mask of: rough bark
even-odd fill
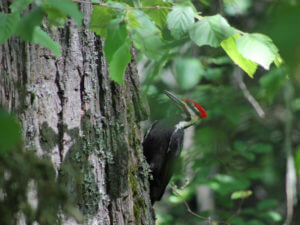
[[[39,156],[49,157],[54,165],[58,177],[62,179],[76,198],[79,209],[87,219],[86,224],[116,225],[129,224],[154,224],[153,214],[148,192],[147,170],[144,161],[141,146],[142,137],[139,122],[147,117],[143,104],[140,97],[139,84],[135,62],[131,62],[126,71],[125,85],[119,85],[111,81],[108,76],[107,65],[103,55],[103,41],[94,35],[88,28],[88,24],[92,6],[87,4],[81,6],[84,16],[83,27],[78,28],[73,21],[69,20],[63,29],[51,30],[52,37],[62,45],[63,54],[57,59],[49,50],[37,45],[23,42],[16,38],[11,39],[0,47],[0,105],[17,114],[22,124],[25,143],[27,149],[34,149]],[[68,175],[64,168],[71,165],[82,178],[81,185],[76,185],[72,176]],[[1,3],[1,9],[7,9],[7,1]],[[65,224],[73,224],[73,220],[66,220]]]

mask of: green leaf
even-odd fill
[[[256,153],[260,154],[271,153],[273,149],[272,145],[268,144],[261,143],[257,143],[257,144],[252,145],[249,150]]]
[[[134,13],[130,10],[127,14],[127,24],[129,28],[140,28],[141,26],[136,18]]]
[[[135,47],[148,57],[151,58],[157,59],[161,57],[166,51],[166,49],[163,41],[161,37],[161,33],[160,31],[156,26],[154,22],[150,19],[148,15],[139,10],[132,10],[138,22],[141,26],[142,27],[128,27],[128,30],[133,41]]]
[[[118,82],[116,83],[123,84],[124,82],[124,74],[128,64],[129,63],[131,59],[130,46],[130,41],[128,38],[123,44],[115,53],[110,61],[108,71],[109,69],[109,75],[112,80]]]
[[[258,210],[264,210],[276,207],[278,205],[278,201],[275,199],[265,199],[267,200],[263,200],[259,202],[257,206]]]
[[[230,192],[237,191],[242,189],[246,189],[249,187],[250,183],[248,179],[242,177],[236,178],[228,175],[222,174],[217,174],[213,180],[209,183],[209,185],[211,188],[219,193],[224,196],[230,193]]]
[[[276,46],[275,46],[270,38],[265,35],[256,33],[252,34],[246,34],[241,37],[236,39],[236,43],[238,52],[244,57],[260,65],[264,68],[268,70],[270,66],[271,63],[277,58],[278,54],[278,50]]]
[[[291,103],[291,108],[293,112],[300,111],[300,98],[296,98],[292,100]]]
[[[278,68],[274,68],[269,72],[260,78],[259,82],[261,86],[259,90],[260,97],[264,99],[270,104],[272,104],[275,98],[280,92],[281,89],[286,82],[287,81],[286,74],[287,72],[285,67],[280,67]]]
[[[67,15],[59,10],[55,8],[51,7],[44,7],[43,9],[44,11],[47,15],[47,19],[51,25],[52,25],[63,28],[64,25],[67,17]]]
[[[189,33],[191,39],[199,46],[208,45],[214,47],[219,47],[221,42],[226,39],[227,39],[236,33],[235,29],[229,25],[225,18],[218,14],[217,15],[204,17],[202,18],[190,28]]]
[[[276,66],[277,67],[281,66],[283,62],[283,60],[279,54],[278,54],[274,61],[274,63]]]
[[[246,14],[248,11],[249,7],[251,7],[251,0],[224,0],[224,10],[227,15],[233,16]]]
[[[241,68],[252,78],[257,68],[257,64],[254,62],[243,57],[238,51],[236,45],[236,39],[240,37],[239,33],[221,42],[221,46],[227,54],[233,61],[235,63]]]
[[[40,25],[44,15],[41,7],[38,7],[32,10],[21,19],[17,26],[16,30],[16,34],[22,39],[25,41],[32,41],[33,37],[33,33],[35,28]]]
[[[106,4],[112,7],[117,9],[120,13],[124,13],[125,12],[126,14],[126,9],[128,5],[131,5],[127,3],[129,3],[129,2],[125,0],[126,1],[107,1]]]
[[[23,10],[27,8],[28,6],[32,1],[33,0],[15,0],[12,2],[14,3],[10,5],[9,8],[11,9],[12,13],[17,13],[21,14],[23,11]]]
[[[19,144],[20,144],[21,138],[21,128],[16,118],[10,115],[5,111],[2,109],[0,109],[0,125],[1,123],[0,130],[0,153],[4,153],[9,151],[11,150]]]
[[[7,39],[11,37],[14,34],[16,26],[20,18],[19,14],[17,13],[6,14],[4,13],[0,13],[0,44],[5,43]]]
[[[82,14],[78,7],[78,4],[77,4],[70,0],[49,0],[51,1],[46,1],[43,5],[43,9],[46,13],[51,12],[49,13],[53,13],[53,9],[58,10],[64,15],[67,15],[74,19],[78,25],[79,26],[81,26],[82,22]]]
[[[250,190],[246,190],[248,191],[237,191],[231,194],[231,199],[234,200],[239,199],[243,199],[247,198],[252,195],[252,191]]]
[[[167,15],[168,14],[170,10],[166,9],[162,9],[154,8],[152,9],[143,9],[143,10],[155,23],[158,27],[162,28],[166,25],[166,21]],[[143,6],[148,7],[162,6],[163,7],[171,7],[172,5],[168,2],[161,0],[155,0],[151,1],[147,0],[143,0],[142,3]]]
[[[176,77],[177,83],[182,89],[186,90],[191,88],[198,84],[204,74],[204,70],[202,65],[199,59],[193,58],[181,58],[175,61],[176,67]]]
[[[111,0],[109,1],[105,0],[103,1],[107,3],[105,4],[110,4],[108,5],[117,7],[122,5],[124,6],[128,5],[129,6],[134,6],[134,4],[140,4],[140,0],[139,1],[135,0]]]
[[[33,37],[32,42],[37,43],[35,44],[40,44],[46,47],[52,51],[56,56],[57,58],[61,53],[61,46],[56,42],[51,39],[47,33],[43,31],[40,27],[35,27],[33,34]]]
[[[247,225],[266,225],[266,224],[258,220],[254,219],[253,219],[249,221],[248,220]]]
[[[189,199],[189,196],[190,198],[192,194],[192,190],[190,188],[186,187],[183,189],[176,189],[177,194],[173,191],[172,195],[170,195],[169,199],[168,197],[168,201],[173,204],[177,204],[183,202],[183,199]]]
[[[125,22],[118,18],[114,19],[109,23],[107,33],[107,37],[105,41],[104,50],[106,59],[109,64],[109,75],[112,80],[120,84],[123,84],[123,79],[126,68],[131,59],[130,48],[130,41],[127,34]]]
[[[97,5],[93,7],[90,24],[90,29],[98,35],[102,37],[106,37],[107,35],[107,27],[113,18],[115,14],[115,12],[113,9],[106,7],[102,7]]]
[[[107,33],[107,37],[105,41],[104,50],[106,59],[109,63],[111,61],[113,56],[118,49],[122,46],[127,38],[127,33],[125,23],[119,19],[114,19],[109,23]]]
[[[266,217],[270,219],[275,222],[280,222],[282,220],[282,216],[277,212],[272,210],[273,211],[269,211],[264,214],[265,216]]]
[[[179,39],[185,35],[189,29],[194,23],[194,12],[192,7],[185,5],[175,5],[172,10],[167,16],[167,21],[168,27],[171,32],[172,36],[176,39]]]

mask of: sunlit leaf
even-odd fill
[[[140,28],[141,26],[138,21],[137,18],[136,18],[134,13],[130,10],[127,14],[128,18],[127,16],[127,25],[131,28]]]
[[[253,78],[253,76],[257,68],[257,64],[254,62],[243,57],[238,51],[236,45],[236,39],[237,39],[241,36],[238,34],[235,35],[221,42],[221,45],[224,50],[227,54],[233,61],[235,63],[246,72],[249,76]]]
[[[232,193],[231,195],[231,199],[235,200],[238,199],[243,199],[247,198],[252,195],[252,191],[250,190],[246,190],[248,191],[237,191]]]
[[[268,70],[269,68],[271,63],[275,60],[278,55],[278,50],[276,46],[275,46],[270,38],[262,34],[255,33],[253,34],[245,34],[240,37],[236,39],[236,44],[238,52],[245,58],[254,62],[255,62],[260,65],[264,68]]]

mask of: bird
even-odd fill
[[[150,198],[152,205],[157,201],[160,201],[171,178],[173,174],[181,152],[182,151],[184,136],[184,130],[194,124],[199,120],[207,117],[206,111],[204,109],[200,104],[195,101],[188,99],[181,99],[169,91],[164,91],[165,94],[180,108],[184,118],[180,117],[175,119],[164,119],[155,121],[145,134],[143,142],[143,152],[146,160],[149,165],[150,171],[149,181],[150,185]]]

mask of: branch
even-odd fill
[[[87,1],[75,0],[71,0],[76,3],[87,4],[99,5],[99,6],[113,9],[118,10],[123,10],[123,8],[113,6],[103,3],[95,3]],[[170,7],[155,5],[157,6],[148,6],[134,7],[130,7],[130,9],[153,9],[157,10],[162,9],[172,10],[172,7]]]
[[[211,222],[214,222],[218,224],[224,224],[229,225],[229,223],[223,221],[219,221],[215,219],[213,219],[210,217],[206,217],[199,215],[191,210],[190,206],[189,205],[185,199],[180,194],[177,190],[177,189],[176,185],[172,184],[171,187],[174,193],[182,199],[187,210],[190,214],[200,219],[209,221],[209,224],[211,224]]]
[[[286,219],[284,225],[288,225],[291,224],[294,212],[294,204],[297,198],[296,199],[297,189],[296,187],[297,179],[294,161],[294,158],[292,150],[292,142],[291,138],[292,128],[292,123],[293,119],[291,107],[290,103],[293,97],[293,88],[290,81],[287,81],[284,91],[284,97],[286,109],[285,122],[285,143],[284,148],[285,146],[286,160],[286,176],[285,180],[286,184],[285,183],[286,199]]]
[[[228,219],[227,219],[226,223],[227,221],[229,225],[229,222],[240,214],[242,207],[244,199],[241,199],[241,200],[239,204],[238,208],[234,214]]]
[[[241,69],[235,68],[233,74],[234,77],[237,82],[238,85],[247,101],[251,104],[254,109],[259,116],[259,117],[263,118],[265,117],[265,113],[264,111],[258,102],[251,94],[247,88],[246,84],[244,83],[240,70]]]

